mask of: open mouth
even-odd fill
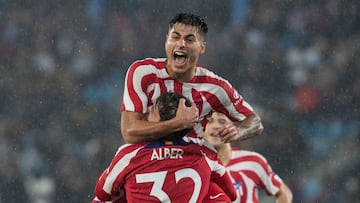
[[[181,52],[174,52],[173,56],[174,58],[174,62],[176,66],[181,66],[185,64],[186,63],[187,55],[185,53]]]

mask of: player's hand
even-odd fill
[[[262,132],[264,128],[259,117],[255,115],[248,119],[249,122],[245,125],[242,125],[236,126],[232,124],[228,124],[223,128],[219,130],[219,134],[222,139],[223,142],[231,142],[237,140],[244,140],[254,136],[257,135]]]
[[[218,132],[220,137],[221,137],[221,140],[226,143],[236,140],[240,135],[239,136],[239,131],[237,127],[235,125],[231,124],[228,124],[221,128],[220,128]]]
[[[185,104],[186,99],[181,98],[179,102],[178,109],[176,114],[176,118],[179,123],[182,127],[184,129],[188,129],[193,128],[198,121],[199,119],[199,111],[196,106],[194,102],[191,102],[191,106],[189,107],[188,108]]]

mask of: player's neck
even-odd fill
[[[223,164],[226,165],[230,162],[231,156],[231,145],[226,143],[224,144],[220,147],[217,149],[218,155]]]
[[[173,68],[167,67],[170,65],[166,65],[166,70],[170,77],[171,77],[176,80],[180,82],[188,82],[192,80],[195,76],[196,67],[186,70],[188,71],[182,72],[176,72],[171,69]]]

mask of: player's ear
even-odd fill
[[[207,42],[203,41],[200,48],[200,54],[201,54],[205,53],[206,47],[206,43]]]

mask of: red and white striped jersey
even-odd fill
[[[259,203],[258,194],[258,188],[264,189],[268,195],[275,195],[280,189],[281,184],[283,183],[281,179],[278,175],[273,172],[271,167],[265,158],[261,154],[251,151],[234,148],[232,150],[232,156],[230,162],[225,166],[230,172],[230,174],[233,179],[233,184],[240,194],[240,198],[234,202],[239,203]]]
[[[165,67],[166,63],[166,58],[148,58],[133,63],[129,68],[126,76],[122,107],[122,111],[130,111],[144,113],[147,111],[147,106],[151,105],[162,93],[169,92],[175,92],[188,98],[194,102],[199,110],[200,121],[188,135],[196,137],[203,137],[204,128],[207,122],[206,117],[213,111],[224,113],[233,121],[242,121],[253,112],[253,109],[234,88],[229,82],[206,68],[197,65],[195,77],[189,82],[180,82],[170,77],[167,72]]]
[[[187,137],[182,139],[169,141],[164,140],[160,141],[155,141],[148,144],[126,144],[120,147],[117,152],[110,165],[104,171],[96,183],[95,192],[96,197],[93,202],[102,202],[117,199],[121,199],[113,202],[125,202],[125,196],[128,203],[136,202],[170,202],[174,203],[181,202],[202,202],[207,195],[211,181],[221,186],[224,192],[234,201],[237,194],[234,188],[229,174],[218,158],[215,150],[206,146],[204,140]]]

